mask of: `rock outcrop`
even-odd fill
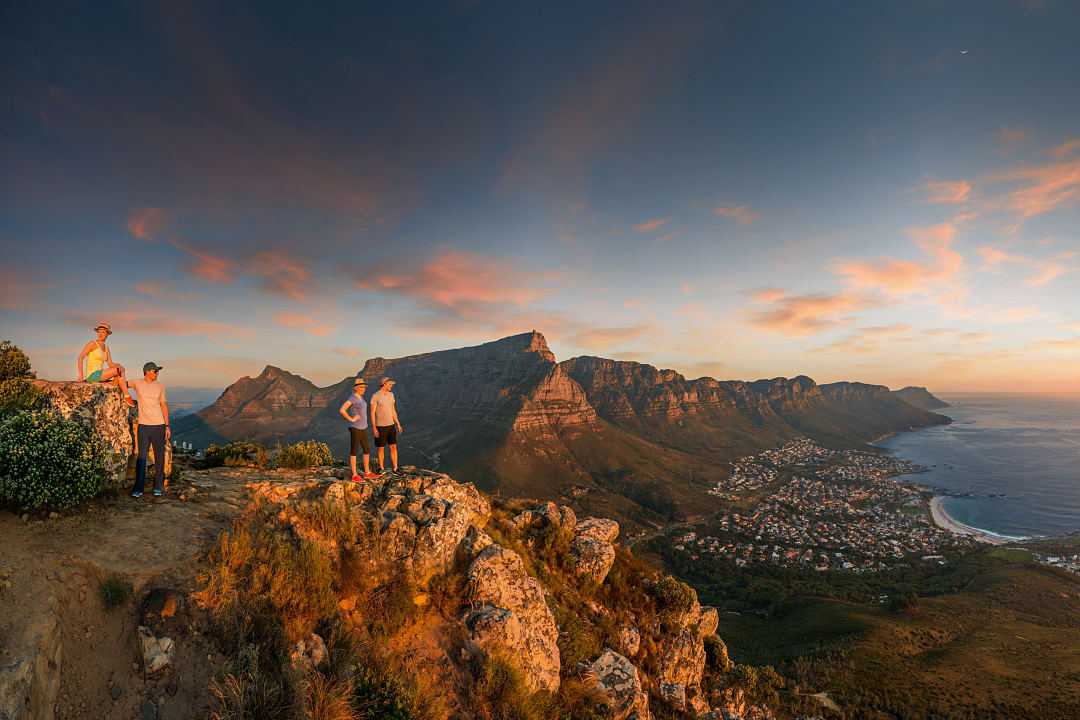
[[[53,712],[60,688],[60,674],[58,670],[62,663],[63,651],[63,641],[56,599],[52,595],[47,599],[48,609],[32,618],[12,644],[2,649],[3,664],[0,664],[0,720],[43,720],[53,717]]]
[[[619,533],[619,525],[613,520],[590,517],[577,524],[574,538],[571,545],[575,560],[575,570],[578,575],[597,585],[603,582],[614,563],[616,552],[613,544]]]
[[[125,402],[120,391],[112,384],[36,380],[33,384],[42,394],[48,409],[66,419],[72,420],[87,428],[102,441],[107,450],[108,472],[104,489],[121,489],[127,487],[134,472],[137,430],[133,412]],[[171,446],[167,446],[164,459],[166,476],[171,476],[172,451]],[[156,462],[152,447],[148,459],[149,464]]]
[[[585,664],[582,671],[592,689],[601,696],[612,720],[648,720],[652,717],[649,707],[648,693],[644,690],[638,670],[628,659],[610,649],[606,649],[593,663]]]
[[[466,614],[465,622],[470,634],[470,641],[477,649],[502,654],[507,660],[520,664],[526,684],[533,689],[555,690],[559,687],[560,653],[558,646],[558,628],[545,600],[543,586],[526,572],[521,557],[514,552],[498,545],[491,545],[479,553],[468,569],[468,596],[473,609]]]

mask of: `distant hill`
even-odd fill
[[[894,392],[895,394],[905,401],[914,406],[921,409],[930,411],[950,407],[950,405],[931,394],[925,387],[909,386]]]
[[[748,382],[685,378],[678,373],[643,364],[583,356],[558,363],[542,335],[534,331],[471,347],[390,359],[369,359],[362,370],[374,393],[377,379],[386,373],[398,381],[395,391],[405,432],[400,437],[403,460],[467,475],[485,490],[516,496],[550,498],[573,493],[591,511],[651,524],[679,514],[707,512],[714,501],[704,491],[727,473],[729,461],[805,434],[833,447],[858,447],[885,433],[950,422],[947,417],[916,408],[882,386],[846,382],[820,386],[806,376]],[[258,376],[240,378],[213,405],[175,422],[174,438],[199,446],[231,439],[250,439],[269,444],[313,438],[328,442],[339,458],[347,453],[347,434],[337,410],[351,392],[351,377],[323,389],[283,369],[269,366]]]

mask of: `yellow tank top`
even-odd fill
[[[87,356],[87,363],[86,374],[89,375],[103,368],[106,357],[106,352],[99,346],[95,345],[94,349],[90,351]]]

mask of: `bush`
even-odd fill
[[[207,450],[202,465],[208,468],[224,466],[235,467],[265,467],[267,459],[266,449],[257,443],[245,441],[233,441],[222,446],[211,445]]]
[[[252,720],[256,718],[268,720],[285,720],[291,717],[291,708],[288,700],[290,689],[279,673],[267,671],[264,667],[257,646],[247,646],[233,662],[233,672],[227,673],[221,681],[214,680],[209,688],[217,706],[210,716],[211,720]]]
[[[328,444],[312,440],[298,442],[278,450],[274,459],[275,467],[298,469],[331,465],[335,462]]]
[[[131,583],[116,575],[111,575],[101,581],[99,588],[102,600],[106,608],[110,610],[119,606],[127,601],[133,594],[134,590]]]
[[[34,409],[40,401],[40,393],[29,383],[34,377],[28,357],[15,344],[3,340],[0,344],[0,413]]]
[[[107,470],[105,448],[89,431],[78,424],[44,411],[21,411],[7,417],[0,424],[0,503],[31,509],[47,508],[62,509],[71,507],[94,496],[99,492]]]
[[[696,593],[693,588],[671,576],[666,576],[655,585],[655,596],[660,609],[668,612],[677,613],[687,612],[691,609],[696,598]]]

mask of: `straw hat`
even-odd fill
[[[108,335],[112,335],[112,332],[110,324],[106,322],[100,322],[94,326],[94,332],[102,328],[106,330]]]

